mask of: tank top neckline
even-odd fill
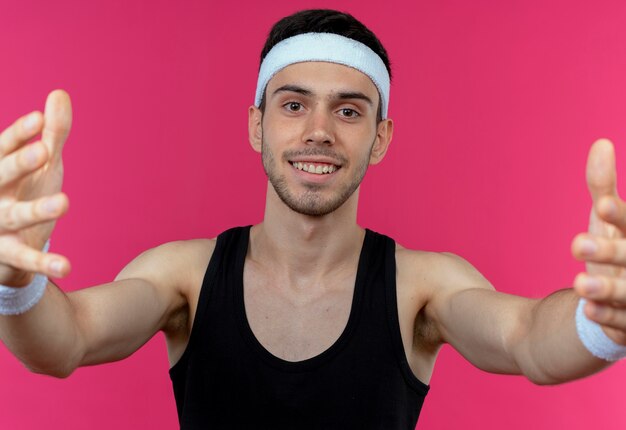
[[[307,371],[319,367],[337,355],[347,344],[353,335],[360,316],[362,304],[364,279],[369,255],[370,244],[374,233],[370,230],[366,229],[359,257],[350,311],[347,323],[340,335],[328,348],[317,355],[304,360],[296,361],[285,360],[274,355],[261,344],[254,334],[249,323],[245,309],[243,276],[245,261],[249,245],[250,230],[251,226],[246,226],[243,230],[236,258],[236,270],[234,298],[234,306],[242,336],[254,352],[265,362],[271,366],[280,370],[290,372],[296,372]]]

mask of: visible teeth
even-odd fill
[[[323,174],[332,173],[336,171],[337,167],[333,165],[320,165],[316,166],[313,164],[308,164],[300,162],[295,162],[291,164],[297,169],[310,173],[319,174]]]

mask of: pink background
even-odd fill
[[[353,1],[237,1],[221,2],[0,0],[0,128],[32,109],[42,109],[47,92],[60,86],[73,96],[74,128],[65,151],[67,192],[72,206],[53,234],[52,248],[69,256],[75,270],[60,283],[67,291],[111,281],[124,265],[146,248],[171,240],[214,236],[230,226],[257,223],[262,217],[266,182],[258,155],[247,144],[246,111],[253,98],[260,49],[271,24],[284,15],[307,7],[333,7],[351,12],[377,33],[390,53],[394,68],[390,115],[396,122],[396,136],[386,160],[368,173],[361,191],[360,224],[390,235],[409,248],[456,252],[472,262],[500,291],[537,297],[568,286],[584,266],[570,257],[570,239],[586,228],[590,203],[583,178],[588,147],[597,137],[609,137],[617,144],[618,169],[625,174],[626,6],[622,1],[508,1],[373,2]],[[68,428],[75,429],[177,428],[177,422],[163,337],[159,335],[125,362],[78,370],[66,381],[31,374],[1,346],[0,350],[0,429]],[[556,387],[537,387],[520,377],[490,375],[473,368],[448,346],[441,352],[418,428],[547,429],[554,427],[620,429],[626,425],[623,382],[626,370],[622,363],[598,376]]]

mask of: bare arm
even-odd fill
[[[112,283],[65,294],[52,283],[48,284],[42,299],[31,309],[21,315],[0,315],[0,337],[10,350],[33,371],[62,377],[70,374],[76,367],[121,359],[131,354],[159,330],[165,329],[170,317],[187,304],[180,288],[185,282],[185,273],[174,270],[181,257],[181,243],[173,242],[145,252],[130,263]],[[66,92],[54,91],[48,98],[44,115],[35,112],[20,119],[0,134],[0,284],[19,289],[31,281],[35,272],[61,278],[70,272],[69,261],[62,255],[41,253],[42,244],[50,237],[57,219],[68,210],[68,199],[61,191],[63,177],[62,150],[71,126],[71,104]],[[32,144],[27,142],[40,134],[41,140]]]
[[[524,375],[536,384],[554,384],[586,376],[606,367],[607,363],[592,356],[584,347],[578,338],[575,326],[574,313],[578,298],[571,289],[559,291],[543,299],[530,299],[498,292],[468,263],[459,257],[449,254],[442,256],[442,267],[446,268],[441,290],[426,307],[427,316],[435,322],[442,341],[450,344],[474,365],[486,371],[495,373]]]
[[[593,199],[589,232],[576,237],[572,245],[572,251],[575,257],[587,262],[587,273],[577,276],[572,289],[559,291],[541,300],[535,300],[499,293],[470,265],[460,258],[452,255],[442,255],[441,287],[426,308],[427,315],[436,325],[443,341],[448,342],[479,368],[496,373],[523,374],[537,384],[554,384],[586,376],[607,367],[610,363],[595,357],[587,351],[578,337],[575,325],[575,309],[581,296],[590,300],[585,309],[586,317],[600,324],[604,332],[616,343],[626,345],[626,256],[626,204],[617,196],[615,162],[612,143],[600,139],[591,149],[587,166],[587,183]],[[596,279],[598,286],[594,289],[590,288],[589,279]],[[595,251],[584,244],[586,239],[595,245]]]
[[[28,367],[35,372],[61,377],[67,376],[79,366],[115,361],[129,356],[159,331],[165,329],[170,318],[178,311],[186,306],[186,299],[176,285],[184,284],[184,279],[174,279],[172,273],[176,272],[165,268],[176,267],[177,249],[182,245],[175,242],[145,252],[135,259],[119,274],[114,282],[65,294],[51,282],[41,301],[31,310],[21,315],[0,317],[0,336],[9,349]]]

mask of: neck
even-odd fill
[[[358,188],[353,194],[341,207],[329,214],[322,216],[309,216],[297,213],[285,205],[269,183],[268,188],[264,221],[253,227],[251,232],[249,258],[261,262],[271,268],[277,276],[284,276],[294,285],[303,285],[315,282],[334,272],[347,267],[352,268],[354,261],[358,259],[365,232],[357,225],[356,218],[358,199]]]

